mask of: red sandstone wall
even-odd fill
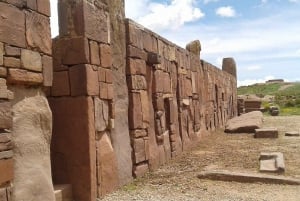
[[[200,60],[199,56],[177,46],[163,38],[130,20],[126,20],[127,36],[127,71],[126,71],[130,102],[129,111],[129,119],[131,142],[133,150],[133,159],[134,167],[133,172],[135,176],[141,176],[150,169],[154,169],[167,162],[172,158],[184,151],[189,149],[200,140],[203,135],[208,131],[223,127],[226,121],[237,114],[236,101],[237,96],[236,91],[236,79],[233,68],[225,66],[223,71],[204,61]]]

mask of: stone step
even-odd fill
[[[205,171],[200,173],[197,177],[200,179],[206,179],[222,181],[248,183],[258,183],[275,184],[296,185],[300,185],[300,180],[288,177],[271,175],[256,173],[250,173],[232,172],[219,170],[217,171]]]
[[[62,184],[58,185],[54,185],[54,190],[56,201],[73,201],[72,196],[72,188],[70,184]]]
[[[263,128],[259,129],[255,129],[255,133],[254,137],[257,138],[278,138],[278,129],[276,128]]]

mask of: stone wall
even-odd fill
[[[223,61],[223,71],[200,59],[200,53],[201,47],[199,41],[195,41],[187,46],[188,51],[179,47],[138,24],[130,20],[126,20],[127,40],[127,68],[126,72],[130,103],[129,110],[129,124],[134,166],[133,171],[134,176],[141,176],[150,169],[150,171],[165,163],[185,150],[189,149],[193,146],[209,131],[223,127],[226,121],[237,114],[236,100],[237,96],[236,91],[236,67],[233,59],[227,58]]]
[[[52,130],[52,115],[43,91],[52,85],[52,57],[50,27],[50,5],[49,0],[5,0],[0,2],[0,103],[0,200],[37,200],[54,201],[53,185],[52,183],[50,159],[50,145]]]

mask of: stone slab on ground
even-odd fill
[[[296,131],[289,131],[291,132],[287,132],[286,131],[285,136],[290,137],[299,137],[300,135],[300,133]]]
[[[276,128],[264,128],[260,129],[255,129],[255,133],[254,137],[257,138],[278,138],[278,129]]]
[[[247,173],[235,172],[223,171],[220,170],[216,171],[205,171],[200,173],[197,177],[200,179],[206,179],[222,181],[246,183],[258,183],[275,184],[296,185],[300,185],[300,180],[289,177],[279,176],[269,175],[257,173]]]
[[[265,153],[264,152],[260,154],[260,159],[259,157],[260,163],[260,172],[270,172],[283,173],[285,170],[285,166],[283,154],[279,152]]]
[[[255,111],[253,112],[247,113],[229,120],[226,124],[225,128],[225,132],[228,133],[254,133],[255,129],[257,129],[261,128],[263,120],[263,114],[259,111]]]
[[[59,185],[54,185],[54,191],[55,197],[55,201],[70,201],[74,200],[72,198],[72,188],[70,184],[63,184]]]

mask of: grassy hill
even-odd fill
[[[274,96],[274,103],[271,103],[272,104],[278,105],[281,109],[281,115],[300,115],[300,82],[296,82],[294,83],[274,83],[256,84],[248,86],[243,86],[238,88],[238,95],[255,95],[261,98],[268,96]],[[263,105],[267,107],[270,103],[268,102],[263,102]]]

